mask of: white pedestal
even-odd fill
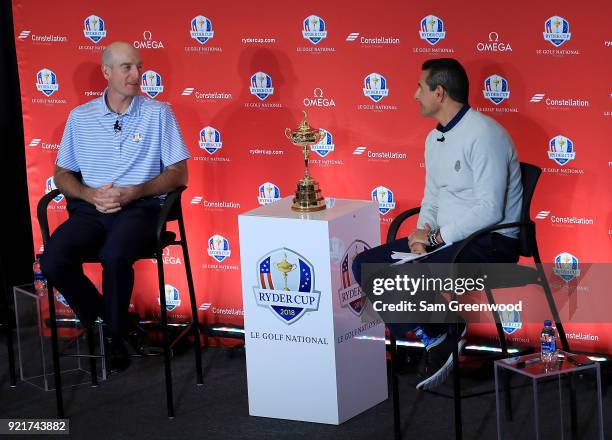
[[[365,248],[380,245],[380,229],[376,202],[333,199],[326,210],[312,213],[298,213],[290,210],[291,196],[272,204],[259,208],[239,216],[239,224],[249,407],[249,415],[334,424],[339,424],[387,399],[387,385],[384,325],[369,303],[361,300],[361,292],[352,275],[351,266],[354,256]]]

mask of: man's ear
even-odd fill
[[[445,95],[445,91],[443,87],[440,85],[438,85],[435,90],[436,97],[439,99],[443,99]]]
[[[101,65],[101,70],[104,77],[104,78],[108,80],[109,76],[109,73],[110,67],[104,64]]]

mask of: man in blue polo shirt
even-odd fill
[[[421,263],[434,264],[406,264],[389,267],[374,276],[393,279],[398,275],[418,280],[422,276],[444,279],[450,275],[450,263],[466,238],[471,234],[486,227],[519,221],[521,212],[522,190],[520,166],[515,148],[507,132],[494,120],[470,108],[468,104],[469,81],[464,68],[457,60],[446,58],[427,60],[423,65],[415,94],[422,116],[434,118],[439,124],[427,136],[425,144],[425,188],[416,229],[408,236],[364,252],[355,259],[353,266],[355,277],[370,297],[372,274],[367,274],[368,279],[362,280],[362,265],[369,263],[392,263],[391,255],[392,251],[422,253],[445,244],[450,245],[421,259]],[[396,316],[386,315],[389,329],[398,337],[411,330],[420,338],[426,349],[424,360],[420,367],[417,389],[430,389],[442,384],[452,370],[452,354],[454,343],[449,336],[448,325],[435,320],[418,324],[413,321],[401,323],[409,315],[401,311]],[[519,244],[517,238],[519,228],[509,228],[482,235],[471,243],[462,254],[461,263],[506,263],[518,261]],[[421,290],[412,294],[413,304],[444,302],[439,292]],[[460,318],[460,337],[464,336],[467,326],[464,320]],[[457,342],[461,348],[465,342],[461,340]],[[418,318],[431,317],[421,313]]]
[[[69,219],[55,230],[45,248],[41,263],[42,272],[62,294],[85,326],[91,325],[100,315],[108,326],[111,368],[121,370],[129,367],[129,357],[122,339],[127,332],[129,304],[134,281],[133,264],[140,256],[153,250],[160,204],[159,196],[187,183],[187,160],[190,156],[173,113],[168,105],[138,95],[142,65],[138,51],[127,42],[114,42],[105,49],[102,58],[102,72],[109,85],[102,96],[77,107],[69,114],[56,162],[54,182],[68,200]],[[88,257],[97,257],[103,266],[102,295],[83,271],[82,262]]]

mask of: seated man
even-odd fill
[[[141,256],[151,252],[154,248],[161,195],[186,184],[188,152],[172,111],[167,105],[138,95],[142,65],[138,51],[126,42],[114,42],[107,47],[102,56],[102,73],[109,84],[103,95],[75,108],[68,118],[57,158],[54,179],[56,185],[67,198],[69,218],[54,231],[41,258],[41,269],[49,281],[61,292],[84,325],[88,326],[101,316],[108,328],[111,369],[122,370],[129,366],[129,357],[122,340],[127,330],[129,305],[134,281],[133,263]],[[100,259],[103,268],[102,297],[91,280],[84,275],[82,264],[87,257]]]
[[[426,249],[449,243],[453,244],[419,261],[430,263],[450,263],[465,238],[475,231],[497,224],[519,221],[522,203],[522,189],[520,167],[515,149],[507,132],[494,120],[470,108],[468,101],[469,84],[466,72],[460,63],[454,59],[443,58],[425,61],[414,97],[420,104],[421,115],[436,119],[439,125],[427,135],[425,146],[426,177],[424,195],[416,229],[409,236],[364,252],[357,257],[353,264],[354,277],[365,287],[369,280],[362,280],[362,264],[367,263],[392,263],[391,251],[425,253]],[[429,389],[441,384],[452,370],[453,341],[448,336],[448,324],[438,323],[408,324],[391,323],[387,327],[399,338],[407,331],[414,331],[426,347],[425,363],[421,368],[417,389]],[[463,253],[462,263],[501,263],[518,261],[518,228],[511,228],[484,235],[475,240]],[[449,266],[406,263],[383,270],[385,278],[393,278],[398,274],[407,274],[414,279],[425,273],[429,276],[433,267],[448,273],[433,273],[438,277],[450,276]],[[460,336],[466,333],[466,322],[460,318]],[[436,301],[444,301],[439,294]]]

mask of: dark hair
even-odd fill
[[[423,63],[422,70],[428,70],[430,71],[426,81],[431,91],[435,90],[439,84],[444,89],[452,99],[460,103],[467,104],[469,92],[469,81],[465,70],[461,64],[456,60],[451,58],[439,58],[429,60]]]

